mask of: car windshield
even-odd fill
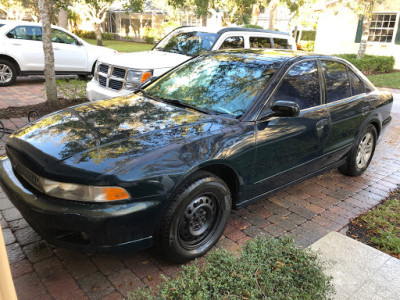
[[[155,48],[155,50],[177,53],[183,54],[189,56],[195,56],[205,52],[210,51],[215,42],[218,38],[220,34],[195,31],[188,32],[176,31],[171,33],[162,40]]]
[[[240,55],[222,53],[206,56],[201,56],[190,61],[164,76],[146,88],[144,92],[147,96],[172,101],[178,101],[183,105],[192,106],[211,113],[222,114],[237,118],[243,115],[247,109],[262,91],[283,61],[274,59],[268,60],[258,60]]]

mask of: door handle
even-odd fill
[[[316,126],[317,130],[321,130],[322,129],[327,125],[328,125],[328,119],[323,119],[319,121],[316,124]]]
[[[60,50],[60,48],[53,48],[53,50]]]
[[[21,46],[21,44],[17,43],[12,43],[12,45],[17,46]]]
[[[368,106],[364,106],[362,109],[362,115],[364,115],[369,112],[371,108],[370,109],[370,105],[366,105]]]

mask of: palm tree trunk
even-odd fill
[[[52,32],[51,34],[50,9],[51,4],[49,0],[38,0],[40,15],[42,23],[42,37],[44,54],[45,64],[44,74],[45,76],[45,87],[47,98],[47,103],[52,106],[55,106],[58,100],[57,95],[57,89],[55,75],[54,58],[54,54],[52,42],[51,38]]]

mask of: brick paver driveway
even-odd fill
[[[379,203],[384,198],[400,183],[400,113],[393,113],[393,120],[386,133],[377,148],[374,159],[366,172],[360,177],[354,178],[343,176],[335,170],[282,191],[267,199],[232,213],[227,228],[217,246],[236,251],[241,244],[258,235],[277,237],[286,234],[295,236],[297,245],[304,247],[309,245],[331,231],[339,231],[354,217]],[[0,218],[15,285],[19,299],[118,299],[126,296],[129,291],[145,285],[156,286],[160,281],[160,275],[172,276],[181,268],[165,261],[149,251],[132,254],[127,253],[119,255],[90,255],[74,252],[59,248],[51,248],[33,231],[6,197],[0,190]],[[15,128],[22,126],[27,119],[7,119],[7,126]],[[0,141],[0,152],[4,150],[4,141]]]

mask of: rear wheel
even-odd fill
[[[350,176],[359,176],[366,170],[372,159],[375,149],[377,137],[377,132],[375,128],[372,124],[368,124],[364,129],[359,135],[348,156],[345,164],[339,167],[339,171],[344,174]]]
[[[162,220],[156,243],[159,249],[166,258],[177,263],[183,263],[203,255],[211,249],[219,239],[225,228],[231,209],[231,195],[228,187],[223,180],[208,172],[198,172],[184,183],[179,189],[172,200]]]
[[[16,81],[17,74],[17,70],[14,64],[10,62],[7,60],[0,59],[0,86],[8,86],[12,84]]]

